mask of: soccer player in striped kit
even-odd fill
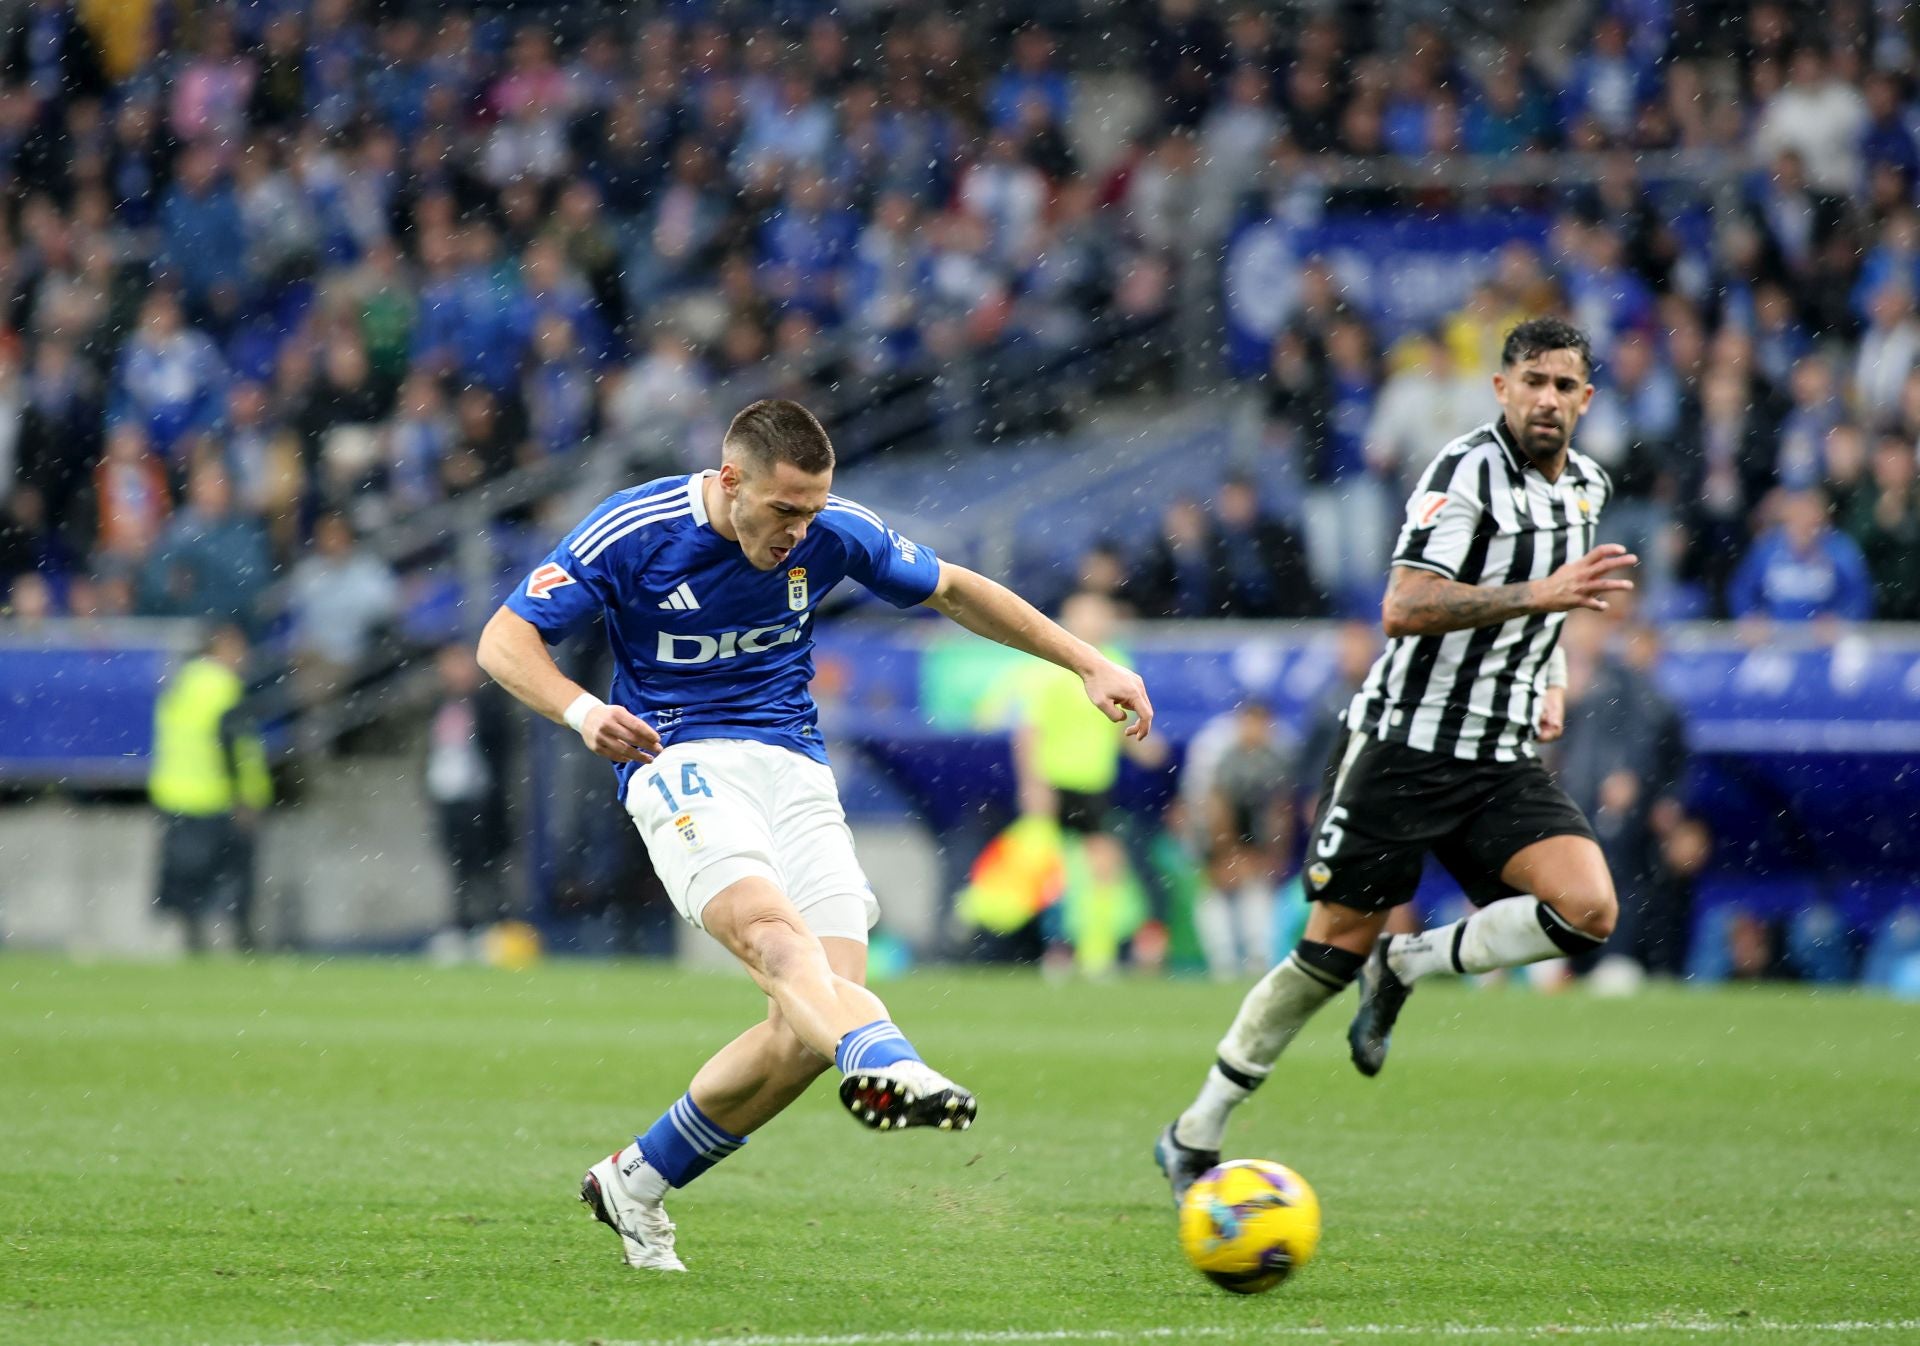
[[[1299,945],[1247,994],[1192,1105],[1161,1133],[1154,1152],[1176,1198],[1216,1162],[1228,1115],[1260,1086],[1287,1045],[1311,1016],[1358,978],[1360,1002],[1348,1034],[1353,1064],[1368,1077],[1381,1070],[1396,1019],[1417,981],[1434,973],[1481,973],[1592,949],[1611,933],[1618,909],[1613,883],[1589,823],[1537,760],[1536,741],[1555,739],[1564,727],[1564,661],[1556,642],[1568,611],[1607,608],[1607,594],[1633,588],[1621,573],[1638,560],[1616,544],[1595,546],[1595,528],[1613,490],[1604,468],[1572,447],[1574,429],[1594,396],[1589,340],[1566,321],[1542,317],[1509,332],[1493,384],[1501,415],[1445,446],[1408,502],[1382,612],[1389,643],[1345,713],[1346,737],[1332,763],[1306,860],[1312,911]],[[1462,921],[1417,934],[1386,934],[1387,914],[1412,897],[1428,852],[1452,873],[1478,909]]]

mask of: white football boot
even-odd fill
[[[579,1196],[597,1219],[610,1227],[621,1237],[624,1261],[631,1267],[665,1271],[686,1271],[686,1267],[675,1253],[675,1226],[667,1217],[662,1203],[642,1203],[628,1195],[617,1171],[618,1153],[592,1166],[583,1177]]]
[[[936,1127],[942,1130],[964,1131],[974,1123],[978,1105],[972,1093],[919,1061],[905,1060],[890,1065],[853,1070],[844,1076],[839,1087],[840,1099],[856,1119],[871,1129],[888,1130],[912,1127]]]

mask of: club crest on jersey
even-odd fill
[[[809,594],[806,569],[802,567],[794,567],[787,572],[787,598],[789,609],[797,612],[807,610]]]
[[[1446,493],[1429,491],[1423,494],[1415,504],[1413,514],[1416,527],[1429,527],[1435,522],[1448,502]]]
[[[575,579],[556,563],[548,562],[536,569],[529,577],[526,588],[529,597],[544,600],[549,599],[553,591],[560,587],[576,583]]]
[[[673,824],[683,843],[689,849],[698,849],[702,843],[693,816],[689,813],[682,813],[673,818]]]
[[[1331,881],[1332,872],[1329,866],[1323,862],[1316,862],[1307,870],[1307,877],[1310,884],[1315,891],[1321,890]]]

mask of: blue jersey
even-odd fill
[[[811,691],[813,611],[835,585],[849,576],[898,607],[917,605],[931,596],[939,580],[936,554],[889,529],[875,513],[834,495],[797,547],[772,572],[755,569],[739,546],[711,527],[703,501],[704,473],[661,479],[615,494],[593,510],[516,589],[505,605],[555,643],[590,618],[604,614],[616,669],[610,699],[648,721],[666,744],[703,739],[749,739],[792,749],[825,763]],[[618,765],[622,792],[635,764]]]

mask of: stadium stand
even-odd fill
[[[704,462],[726,413],[754,395],[790,394],[823,411],[848,466],[839,488],[900,517],[940,548],[1053,601],[1092,581],[1149,615],[1205,621],[1262,612],[1257,571],[1279,553],[1304,557],[1317,611],[1366,613],[1381,581],[1372,549],[1436,441],[1492,414],[1483,387],[1503,327],[1522,314],[1563,311],[1594,333],[1602,394],[1580,437],[1620,486],[1609,528],[1645,554],[1645,618],[1745,622],[1683,636],[1733,662],[1668,691],[1682,708],[1722,839],[1707,894],[1766,870],[1854,872],[1831,856],[1888,839],[1759,827],[1780,785],[1809,808],[1870,798],[1915,751],[1912,676],[1891,674],[1866,721],[1834,689],[1903,665],[1907,637],[1862,623],[1920,620],[1920,128],[1913,15],[1898,5],[1763,3],[1438,6],[1411,0],[1273,6],[1174,0],[974,7],[963,21],[899,6],[703,0],[612,8],[311,2],[176,8],[28,0],[0,28],[0,558],[9,786],[136,781],[147,703],[186,636],[121,623],[236,617],[265,642],[260,709],[285,751],[316,750],[431,691],[427,649],[469,632],[556,523],[596,490]],[[1237,472],[1256,483],[1259,519],[1227,521],[1218,487]],[[1780,696],[1722,714],[1728,685],[1775,674]],[[1751,645],[1797,627],[1776,669]],[[351,574],[357,604],[325,603]]]

